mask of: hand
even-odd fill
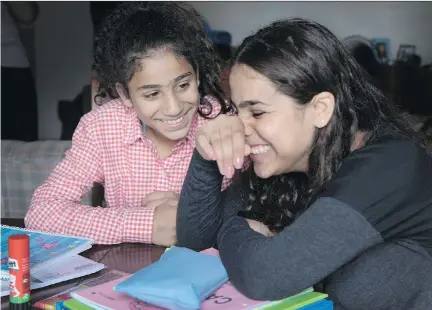
[[[234,174],[234,168],[239,169],[243,166],[244,157],[250,155],[250,148],[245,142],[245,129],[241,120],[236,116],[219,115],[218,117],[210,121],[198,129],[196,135],[196,148],[203,158],[207,160],[216,160],[221,174],[229,178],[231,178]]]
[[[178,204],[179,196],[177,193],[170,191],[158,191],[152,193],[148,195],[142,200],[141,205],[143,207],[155,208],[162,204],[166,205],[175,206],[175,208]]]
[[[177,206],[165,205],[163,204],[156,207],[153,219],[152,236],[152,244],[159,245],[168,247],[174,245],[176,242],[176,226]]]
[[[153,219],[152,236],[152,243],[158,245],[169,247],[176,243],[176,220],[179,195],[173,192],[153,192],[146,197],[142,202],[143,207],[155,208],[155,211]]]
[[[271,237],[275,236],[275,233],[269,230],[270,229],[266,225],[261,222],[254,220],[250,219],[246,219],[251,229],[267,237]]]

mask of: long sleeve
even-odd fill
[[[97,244],[115,244],[125,242],[134,242],[151,243],[154,209],[133,207],[129,207],[125,205],[120,205],[110,208],[94,207],[80,203],[82,198],[91,188],[94,182],[104,182],[104,172],[102,166],[103,147],[99,146],[99,142],[88,128],[88,120],[84,117],[78,126],[74,134],[71,149],[66,152],[66,156],[50,175],[47,181],[36,190],[33,196],[30,208],[25,218],[26,227],[38,230],[92,238]]]
[[[216,162],[210,161],[206,161],[195,149],[192,158],[180,196],[178,208],[177,221],[177,245],[190,248],[198,251],[212,247],[216,244],[216,240],[219,229],[224,219],[231,217],[237,213],[241,206],[241,196],[237,186],[233,185],[221,193],[222,176],[219,172]]]
[[[423,150],[407,139],[397,139],[392,136],[384,136],[353,152],[343,161],[340,168],[325,186],[316,201],[290,225],[273,238],[267,238],[252,230],[244,219],[235,216],[225,221],[220,228],[217,242],[222,260],[235,287],[250,298],[261,300],[276,300],[295,294],[320,282],[373,247],[384,242],[399,240],[414,240],[428,252],[430,248],[431,224],[432,217],[430,172],[432,167],[432,160]],[[386,267],[387,261],[382,256],[382,267]],[[365,285],[369,285],[368,278],[361,278]]]
[[[245,219],[235,216],[225,222],[221,227],[218,239],[218,244],[221,258],[226,268],[231,281],[238,290],[250,298],[258,300],[276,300],[288,297],[316,284],[336,270],[356,257],[365,250],[383,241],[381,236],[362,215],[343,203],[331,198],[322,198],[317,201],[293,223],[273,238],[267,238],[251,229]]]

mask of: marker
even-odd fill
[[[17,234],[9,237],[8,240],[8,249],[9,257],[8,261],[10,280],[10,305],[9,309],[14,310],[25,310],[30,309],[30,265],[29,258],[30,254],[29,243],[29,236],[25,234]]]

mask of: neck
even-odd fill
[[[178,141],[175,141],[168,139],[151,128],[147,126],[147,137],[152,141],[155,146],[156,149],[161,157],[167,157],[172,151],[174,147]]]
[[[351,152],[363,147],[365,144],[370,135],[370,133],[368,132],[364,132],[361,131],[357,132],[354,138],[354,140],[351,146],[350,152],[351,150]]]

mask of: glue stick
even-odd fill
[[[21,310],[30,309],[30,265],[29,258],[30,254],[29,243],[29,236],[25,234],[18,234],[8,237],[8,249],[9,257],[8,261],[10,281],[10,310]]]

